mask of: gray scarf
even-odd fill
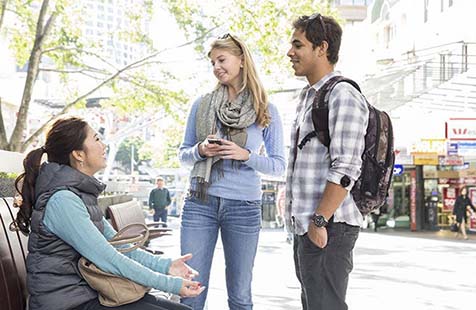
[[[217,134],[217,121],[221,123],[220,129],[221,133],[217,135],[225,138],[235,143],[241,147],[245,147],[247,140],[247,133],[246,128],[255,123],[257,115],[253,105],[252,97],[250,93],[247,89],[238,94],[234,101],[229,101],[228,96],[228,88],[224,85],[220,85],[212,92],[205,95],[201,101],[196,114],[196,134],[198,141],[204,141],[208,135]],[[197,178],[197,188],[192,193],[202,200],[205,200],[208,187],[211,182],[210,178],[212,166],[221,160],[217,157],[210,157],[205,160],[196,162],[191,172],[191,178]]]

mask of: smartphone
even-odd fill
[[[208,139],[208,143],[222,145],[222,141],[220,139],[208,138],[207,141]]]

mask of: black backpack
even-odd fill
[[[361,213],[365,215],[385,204],[392,177],[395,158],[393,147],[393,132],[391,120],[387,113],[379,110],[374,107],[365,99],[367,103],[369,111],[369,117],[366,135],[365,136],[365,147],[362,157],[362,165],[361,174],[351,190],[351,193],[356,204]],[[301,150],[308,141],[316,136],[321,143],[327,147],[330,145],[330,140],[328,124],[329,122],[328,116],[329,112],[328,105],[329,97],[330,93],[337,84],[343,82],[349,83],[360,92],[360,88],[357,83],[342,76],[334,76],[319,89],[314,99],[311,112],[314,131],[305,136],[297,146]]]

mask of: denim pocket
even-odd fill
[[[250,206],[261,206],[261,200],[246,200],[244,201],[245,205]]]

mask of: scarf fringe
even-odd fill
[[[190,190],[190,194],[191,196],[196,198],[203,202],[207,202],[208,200],[208,190],[210,183],[205,181],[205,179],[201,177],[196,177],[197,183],[196,181],[196,186],[195,190]]]

